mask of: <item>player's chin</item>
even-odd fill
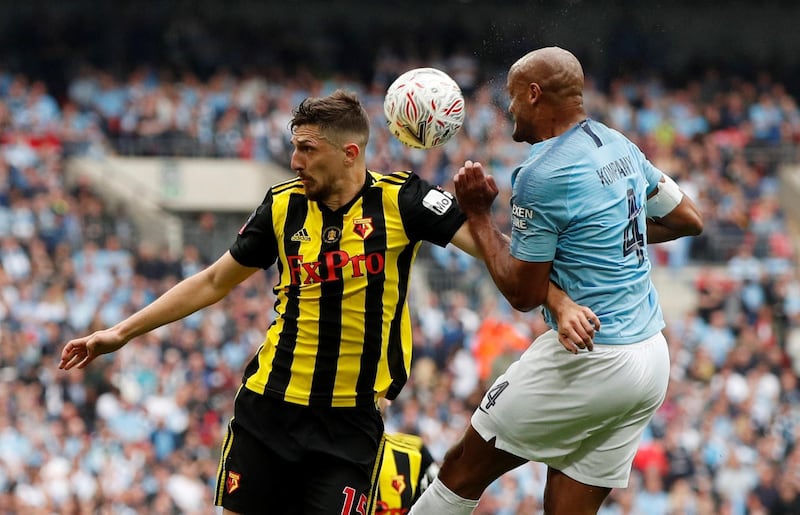
[[[305,183],[304,188],[305,194],[308,199],[312,201],[316,201],[320,200],[321,195],[319,190],[315,188],[309,183]]]

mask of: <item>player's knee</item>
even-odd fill
[[[463,439],[457,442],[456,444],[449,448],[444,457],[445,462],[449,462],[456,461],[463,457],[464,451],[464,444]]]
[[[463,496],[464,490],[469,488],[470,482],[470,467],[465,466],[461,461],[464,457],[464,447],[463,439],[449,449],[446,453],[438,475],[439,479],[451,490],[455,493]]]
[[[483,475],[484,470],[480,467],[475,466],[475,456],[468,456],[463,440],[450,449],[445,455],[445,459],[439,472],[439,479],[454,493],[466,499],[478,499],[487,485],[487,478]]]
[[[570,478],[560,471],[551,469],[545,486],[543,502],[544,512],[550,515],[596,514],[604,500],[610,492],[611,488],[593,486],[581,483]]]

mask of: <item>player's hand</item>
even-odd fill
[[[66,344],[62,351],[61,358],[58,367],[59,369],[68,370],[74,367],[80,369],[84,368],[98,356],[116,351],[128,342],[120,337],[116,331],[109,329],[95,332],[90,335],[80,338],[72,340]]]
[[[596,331],[600,330],[600,320],[590,308],[579,305],[573,302],[569,302],[559,310],[557,317],[558,333],[559,341],[566,350],[574,354],[578,353],[580,349],[593,350],[593,339]]]
[[[454,179],[456,197],[462,210],[469,217],[486,215],[490,213],[491,206],[499,191],[492,176],[484,174],[481,162],[473,162],[468,160],[459,170]]]

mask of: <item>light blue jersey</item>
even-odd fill
[[[600,319],[601,328],[593,340],[600,344],[627,344],[639,342],[655,334],[665,326],[656,291],[650,279],[650,263],[647,252],[645,207],[647,196],[656,186],[662,175],[633,143],[618,132],[596,121],[586,120],[559,136],[533,145],[529,157],[512,175],[512,231],[511,254],[518,259],[530,262],[554,261],[551,277],[576,303],[590,307]],[[545,308],[545,317],[550,326],[557,330],[555,318]]]

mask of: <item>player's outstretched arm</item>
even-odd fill
[[[58,368],[68,370],[74,367],[84,368],[98,356],[116,351],[132,339],[156,328],[185,317],[220,300],[235,286],[243,281],[259,269],[241,266],[227,251],[222,257],[206,269],[181,281],[149,305],[114,326],[68,342],[63,349]]]
[[[483,259],[480,249],[472,236],[469,226],[469,222],[467,221],[461,226],[453,236],[451,243],[460,249],[474,257],[479,259]]]

